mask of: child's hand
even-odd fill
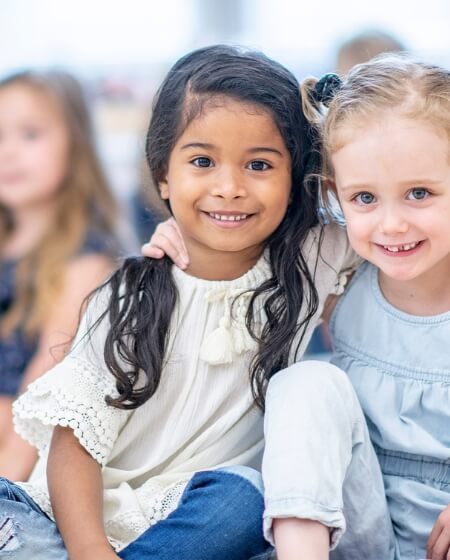
[[[448,506],[439,516],[433,528],[427,544],[427,558],[434,560],[444,560],[450,558],[450,506]]]
[[[142,252],[145,256],[157,259],[161,258],[165,255],[171,258],[174,263],[181,269],[187,268],[189,261],[189,257],[181,233],[175,220],[171,218],[166,221],[158,225],[155,232],[148,243],[144,244],[142,248]]]

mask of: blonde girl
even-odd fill
[[[13,479],[22,479],[28,476],[35,460],[35,452],[12,431],[11,402],[35,379],[62,357],[77,325],[81,302],[88,292],[101,282],[112,266],[112,256],[117,248],[114,239],[116,207],[95,152],[91,121],[81,87],[73,77],[65,72],[50,71],[46,72],[24,72],[7,77],[0,82],[0,473]]]
[[[365,262],[355,274],[331,317],[335,365],[316,364],[308,378],[298,378],[288,370],[276,376],[268,391],[264,479],[268,504],[266,527],[270,527],[270,504],[275,496],[291,496],[290,506],[278,510],[274,524],[280,560],[307,558],[301,553],[306,541],[315,543],[309,558],[327,559],[330,541],[334,548],[331,558],[382,560],[446,559],[450,557],[450,369],[448,357],[450,323],[450,71],[393,54],[354,68],[343,83],[334,75],[323,81],[307,80],[303,87],[306,114],[323,131],[325,196],[332,210],[337,210],[336,199],[345,219],[350,243]],[[392,530],[381,524],[387,513],[392,521]],[[322,105],[329,107],[322,120]]]

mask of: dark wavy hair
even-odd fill
[[[317,224],[318,193],[315,185],[308,189],[305,178],[320,169],[317,129],[309,124],[303,113],[298,82],[286,68],[259,52],[230,46],[216,45],[196,50],[179,59],[169,72],[156,96],[146,141],[146,156],[155,186],[165,177],[171,152],[176,142],[188,125],[203,109],[205,103],[217,96],[225,96],[262,108],[272,116],[284,140],[292,161],[292,186],[290,203],[282,222],[267,240],[272,276],[262,284],[254,288],[246,318],[247,328],[258,343],[258,351],[251,365],[250,379],[256,403],[263,409],[265,391],[269,379],[279,370],[287,366],[292,347],[297,352],[309,321],[318,308],[318,297],[311,274],[300,249],[310,229]],[[106,282],[111,292],[108,313],[110,326],[105,346],[105,362],[117,381],[118,398],[106,397],[111,406],[129,409],[139,407],[155,393],[160,381],[171,317],[177,300],[177,291],[171,272],[171,263],[167,257],[159,261],[146,258],[131,258]],[[257,333],[255,321],[256,303],[262,297],[267,320],[261,332]]]

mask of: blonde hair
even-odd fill
[[[69,140],[69,154],[66,174],[63,183],[57,193],[55,218],[44,238],[21,260],[17,268],[15,301],[1,320],[1,331],[7,334],[20,325],[27,334],[37,334],[51,305],[63,288],[65,263],[80,250],[88,232],[91,227],[110,236],[114,236],[117,208],[96,154],[91,119],[85,98],[80,85],[70,74],[61,71],[33,72],[16,74],[0,81],[0,89],[18,85],[48,96],[61,109]],[[0,248],[14,227],[13,219],[8,209],[0,204]]]
[[[317,78],[307,78],[301,85],[304,112],[309,121],[315,125],[320,132],[322,156],[322,194],[325,202],[329,203],[329,188],[333,183],[334,173],[331,161],[331,155],[344,145],[346,140],[344,133],[355,127],[359,127],[387,112],[392,112],[399,116],[424,121],[445,132],[450,140],[450,72],[443,68],[415,60],[404,55],[396,54],[388,54],[377,57],[366,63],[355,66],[334,94],[326,109],[315,94]]]

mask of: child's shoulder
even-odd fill
[[[319,224],[312,228],[303,246],[302,250],[305,257],[312,260],[316,260],[318,255],[321,261],[326,261],[334,270],[343,270],[350,267],[355,263],[359,262],[359,259],[354,252],[349,243],[345,227],[334,222],[329,222],[325,224]]]

